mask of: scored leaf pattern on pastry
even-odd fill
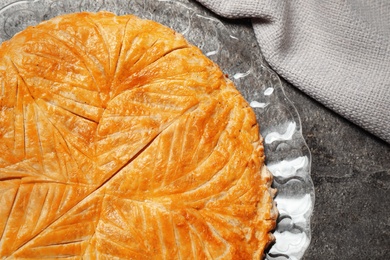
[[[82,13],[62,16],[27,29],[0,47],[0,79],[0,255],[5,257],[26,258],[98,258],[153,259],[229,258],[244,259],[259,257],[272,236],[268,232],[273,228],[272,199],[269,190],[270,176],[263,165],[263,151],[254,114],[230,81],[226,79],[219,68],[172,30],[151,21],[142,20],[133,16],[116,16],[110,13],[101,12],[96,14]]]

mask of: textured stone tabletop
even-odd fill
[[[312,241],[304,259],[390,259],[390,202],[389,198],[390,186],[390,145],[373,136],[344,119],[289,85],[285,83],[285,90],[287,95],[295,105],[300,115],[302,122],[303,134],[312,154],[312,171],[311,175],[315,186],[316,200],[312,220]]]

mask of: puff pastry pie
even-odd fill
[[[272,178],[265,167],[262,142],[254,113],[232,83],[215,64],[204,56],[199,49],[189,44],[181,35],[158,23],[129,15],[119,16],[106,12],[63,15],[26,29],[1,45],[0,52],[0,252],[1,258],[132,259],[258,259],[263,256],[265,247],[274,239],[270,231],[274,228],[276,215],[270,183]]]

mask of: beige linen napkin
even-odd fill
[[[390,143],[390,1],[386,0],[367,1],[363,0],[331,0],[327,1],[307,0],[286,1],[278,0],[197,0],[217,14],[230,18],[252,18],[253,27],[261,50],[268,63],[279,75],[326,106],[353,122]]]

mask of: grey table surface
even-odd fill
[[[390,145],[343,118],[316,101],[282,79],[284,90],[286,95],[296,107],[301,119],[303,135],[312,154],[312,166],[311,175],[315,188],[315,204],[312,219],[312,241],[303,258],[304,260],[317,259],[390,259]],[[250,20],[229,20],[220,18],[245,40],[252,43],[252,53],[259,59],[263,59],[252,30]]]
[[[315,188],[316,200],[312,220],[312,240],[304,259],[390,259],[390,202],[389,198],[390,186],[390,145],[384,142],[344,119],[288,84],[284,84],[286,94],[295,105],[301,117],[304,137],[312,154],[312,178]]]

